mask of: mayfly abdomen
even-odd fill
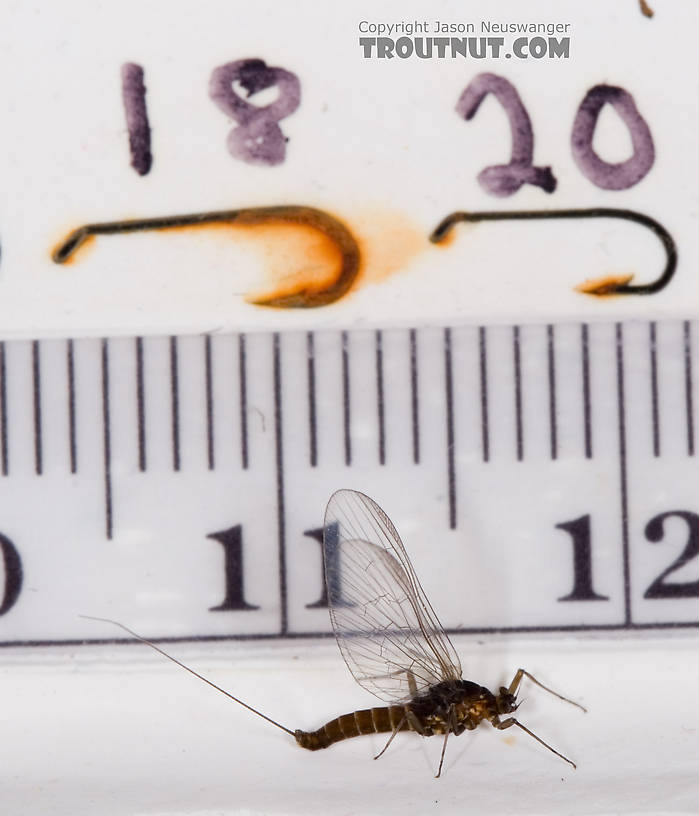
[[[300,746],[309,750],[317,750],[328,747],[337,742],[361,735],[399,731],[414,730],[411,724],[411,718],[406,716],[407,706],[397,705],[356,711],[333,719],[316,731],[312,732],[296,730],[294,734],[296,741]]]

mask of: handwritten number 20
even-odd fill
[[[605,85],[597,85],[590,89],[579,106],[572,128],[571,145],[573,156],[581,172],[599,188],[611,190],[623,190],[632,187],[644,178],[653,165],[655,157],[654,145],[648,125],[638,111],[632,96],[622,88]],[[534,138],[530,118],[515,87],[505,78],[489,73],[483,73],[474,78],[460,95],[455,111],[468,122],[474,117],[483,99],[490,93],[496,98],[508,117],[511,133],[511,157],[509,163],[486,167],[478,176],[479,183],[490,194],[499,197],[506,197],[516,193],[523,184],[532,184],[551,194],[558,184],[550,167],[533,167]],[[593,141],[599,116],[606,103],[615,110],[628,129],[633,149],[631,157],[620,163],[605,162],[594,150]]]
[[[473,79],[462,93],[456,107],[456,112],[468,122],[474,117],[481,103],[491,93],[498,101],[508,117],[511,133],[511,158],[509,164],[489,166],[479,173],[478,180],[485,191],[495,196],[504,197],[514,194],[525,183],[537,186],[550,194],[555,190],[557,183],[550,167],[536,167],[532,166],[534,141],[531,121],[515,87],[505,78],[489,73],[483,73]]]

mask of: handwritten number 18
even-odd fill
[[[263,59],[253,58],[230,62],[214,69],[210,78],[209,91],[210,98],[222,111],[239,124],[228,135],[227,146],[232,156],[247,163],[270,166],[281,164],[286,158],[286,139],[279,125],[280,121],[291,114],[299,107],[301,96],[300,81],[295,74],[283,68],[267,66]],[[146,103],[146,89],[143,66],[133,63],[127,63],[122,66],[122,93],[128,131],[132,167],[140,175],[146,175],[152,168],[151,140],[151,133]],[[261,91],[277,86],[278,98],[270,104],[263,106],[254,105],[246,99]],[[238,89],[244,91],[247,98],[240,95]]]
[[[296,75],[282,68],[268,67],[262,59],[245,59],[227,63],[215,69],[212,74],[209,89],[210,97],[221,110],[239,123],[230,133],[227,144],[231,155],[248,163],[267,165],[275,165],[284,162],[286,151],[286,140],[278,122],[293,113],[299,107],[301,95],[300,81]],[[248,97],[265,89],[276,86],[279,92],[278,99],[265,106],[256,106],[245,100],[232,86],[236,82],[244,89]]]

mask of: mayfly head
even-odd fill
[[[496,702],[498,714],[508,714],[517,710],[519,704],[516,701],[516,695],[512,693],[505,687],[500,687],[498,694],[496,696]]]

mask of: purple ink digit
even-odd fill
[[[227,142],[229,151],[234,157],[249,163],[271,166],[283,163],[286,153],[286,138],[277,122],[293,113],[299,107],[301,94],[299,78],[294,74],[279,67],[268,67],[262,59],[245,59],[228,63],[214,69],[210,78],[209,95],[216,105],[239,124],[229,135]],[[232,86],[237,80],[249,97],[262,90],[276,86],[279,92],[278,99],[265,106],[255,106],[238,94]]]
[[[655,152],[653,140],[648,125],[638,111],[632,96],[622,88],[605,85],[597,85],[588,91],[580,105],[573,124],[571,140],[572,153],[582,173],[598,187],[609,190],[625,190],[638,183],[649,171],[654,164]],[[634,153],[625,162],[609,163],[601,159],[594,149],[592,144],[599,115],[605,104],[610,104],[628,128]]]
[[[538,186],[546,192],[551,193],[556,189],[557,181],[550,167],[536,167],[532,165],[534,141],[530,118],[514,86],[505,78],[489,73],[483,73],[474,78],[462,93],[456,106],[457,113],[468,121],[473,118],[484,98],[489,94],[493,94],[502,106],[509,120],[512,141],[511,158],[509,164],[488,166],[478,174],[479,183],[489,194],[500,197],[507,197],[518,191],[523,184]]]
[[[139,175],[146,175],[152,167],[151,134],[145,99],[146,89],[144,83],[144,72],[142,66],[134,63],[126,63],[121,67],[122,94],[129,136],[129,142],[131,158],[131,165]]]

